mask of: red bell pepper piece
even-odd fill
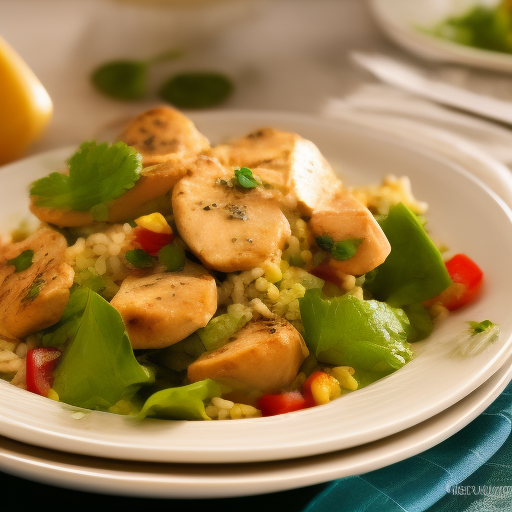
[[[279,394],[264,394],[259,400],[256,407],[261,410],[263,416],[270,416],[282,414],[299,410],[306,407],[306,401],[299,391],[292,391]]]
[[[133,229],[133,232],[135,236],[135,242],[139,244],[142,249],[149,254],[156,257],[158,253],[163,247],[172,243],[174,239],[174,233],[158,233],[143,227],[139,226]]]
[[[445,263],[448,272],[453,282],[447,289],[437,296],[425,302],[427,306],[439,303],[451,311],[455,310],[475,300],[481,289],[483,281],[483,271],[470,258],[463,254],[457,254]]]
[[[53,374],[58,362],[58,360],[61,355],[61,351],[54,347],[44,347],[28,350],[26,358],[26,374],[27,390],[46,397],[53,384],[54,377]]]
[[[336,271],[336,270],[330,263],[330,258],[328,257],[317,266],[308,271],[313,275],[319,278],[332,283],[341,288],[343,285],[343,275]]]

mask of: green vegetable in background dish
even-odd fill
[[[164,100],[179,108],[192,109],[197,109],[211,107],[219,104],[225,101],[233,91],[233,84],[225,75],[213,72],[192,72],[176,75],[163,84],[159,91],[159,97]]]
[[[463,14],[449,17],[439,23],[427,32],[444,39],[463,45],[481,49],[505,53],[512,53],[512,3],[508,0],[503,0],[496,6],[476,5]]]
[[[104,143],[98,144],[94,141],[82,143],[77,151],[68,162],[69,175],[53,172],[48,176],[31,183],[30,194],[37,197],[35,203],[40,207],[62,208],[83,211],[87,211],[96,206],[113,200],[120,196],[133,187],[140,177],[142,170],[142,158],[136,150],[122,142],[111,145]]]
[[[75,309],[78,313],[78,324],[75,335],[64,350],[61,361],[56,371],[53,387],[62,402],[84,408],[106,410],[121,399],[136,392],[141,385],[149,383],[154,379],[149,370],[140,365],[136,360],[120,314],[103,298],[89,289],[80,289],[80,295],[75,298]],[[84,301],[85,306],[81,315],[79,311]]]
[[[345,295],[328,299],[323,296],[319,289],[307,290],[299,301],[301,317],[304,327],[306,344],[319,362],[336,365],[345,365],[368,372],[389,373],[400,368],[412,359],[413,354],[407,341],[409,322],[407,317],[401,309],[393,308],[384,303],[373,300],[363,301],[351,295]]]
[[[165,389],[157,392],[148,398],[137,417],[142,419],[148,416],[178,420],[210,420],[205,411],[205,401],[209,401],[215,397],[220,397],[222,393],[221,388],[214,380],[207,379],[185,386]]]
[[[378,300],[384,301],[395,307],[419,303],[437,295],[452,284],[441,254],[429,237],[419,220],[404,204],[400,203],[390,209],[389,214],[379,222],[391,246],[391,252],[385,261],[373,271],[372,278],[367,280],[363,286]]]

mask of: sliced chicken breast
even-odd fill
[[[69,288],[73,285],[74,272],[71,266],[65,262],[65,250],[67,246],[65,238],[55,230],[48,228],[41,228],[23,241],[8,246],[0,257],[0,332],[8,334],[16,338],[23,338],[35,332],[55,324],[60,319],[69,299]],[[27,268],[18,272],[13,264],[7,262],[17,257],[26,250],[34,251],[31,265]]]
[[[293,133],[279,131],[272,128],[263,128],[229,144],[220,145],[204,153],[216,157],[225,167],[243,167],[268,169],[272,171],[281,173],[284,177],[283,182],[275,176],[270,176],[269,182],[279,189],[284,181],[286,191],[296,196],[300,213],[309,216],[327,196],[341,188],[342,184],[315,144]],[[260,174],[265,173],[261,169]]]
[[[137,349],[162,348],[173,344],[185,338],[199,328],[205,326],[217,310],[217,290],[214,278],[201,266],[188,261],[183,270],[178,272],[167,272],[160,268],[150,273],[142,273],[127,277],[123,282],[118,292],[111,301],[111,305],[118,310],[122,317],[133,348]]]
[[[334,195],[318,209],[314,211],[308,224],[310,230],[315,237],[326,235],[331,236],[334,242],[354,239],[360,241],[354,256],[346,260],[341,261],[331,258],[329,264],[336,270],[349,274],[358,276],[368,272],[384,262],[391,250],[390,244],[382,230],[370,211],[347,191],[343,190]]]
[[[191,157],[210,147],[209,140],[199,132],[191,120],[173,108],[162,106],[145,112],[133,119],[125,130],[119,135],[118,139],[135,148],[142,156],[143,166],[150,166],[170,160],[177,160]]]
[[[289,223],[273,196],[261,186],[249,190],[238,186],[230,186],[229,181],[235,177],[233,171],[224,169],[215,158],[199,157],[188,169],[187,175],[174,187],[172,195],[172,204],[176,225],[180,235],[193,253],[198,257],[207,268],[228,272],[251,269],[262,265],[266,260],[278,258],[291,232]]]
[[[188,367],[187,377],[192,383],[208,378],[216,380],[233,380],[257,389],[264,393],[277,393],[288,387],[295,378],[302,363],[309,353],[300,333],[288,322],[282,318],[273,320],[261,320],[249,323],[236,334],[233,340],[216,350],[202,355]]]

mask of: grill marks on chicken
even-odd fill
[[[25,240],[8,246],[0,258],[0,332],[4,332],[16,338],[21,338],[52,325],[60,319],[69,299],[69,290],[73,283],[74,272],[71,266],[65,262],[64,252],[67,246],[65,238],[55,230],[48,228],[41,228]],[[15,272],[15,267],[6,262],[17,257],[26,250],[33,250],[34,254],[31,267],[19,272]]]

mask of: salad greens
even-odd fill
[[[121,399],[131,396],[141,385],[150,383],[153,379],[151,372],[139,364],[136,360],[120,314],[103,298],[89,289],[80,289],[75,292],[73,303],[73,310],[76,316],[71,316],[71,308],[67,312],[67,317],[76,332],[71,341],[64,350],[61,361],[55,373],[53,388],[57,393],[60,400],[71,405],[92,409],[106,410]]]
[[[390,209],[389,214],[379,222],[391,246],[391,252],[385,261],[375,269],[365,282],[364,288],[372,293],[372,297],[396,307],[422,302],[437,295],[447,288],[452,282],[447,271],[441,254],[429,237],[416,215],[409,210],[404,204],[400,203]]]
[[[83,211],[87,211],[94,207],[116,199],[134,186],[142,173],[142,160],[140,155],[136,150],[122,142],[111,145],[104,143],[98,144],[94,141],[82,143],[77,151],[68,162],[69,175],[53,172],[48,176],[31,183],[30,194],[36,197],[36,205],[41,207],[62,208]]]
[[[137,417],[142,419],[148,416],[156,416],[160,418],[183,420],[210,420],[205,411],[205,401],[208,401],[215,397],[220,397],[222,393],[221,387],[213,380],[207,379],[185,386],[165,389],[157,392],[149,397],[146,401]]]
[[[389,373],[400,368],[413,358],[407,339],[409,321],[403,310],[392,307],[385,303],[373,300],[363,301],[351,295],[329,298],[325,298],[319,289],[310,289],[299,301],[302,322],[304,326],[306,343],[319,362],[337,365],[347,365],[368,372]]]

